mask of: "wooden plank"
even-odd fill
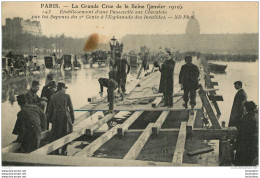
[[[145,111],[137,111],[133,113],[122,125],[118,127],[118,134],[120,135],[124,135],[125,131],[127,131],[131,124],[135,123],[133,122]]]
[[[81,157],[71,156],[49,155],[40,155],[42,156],[35,155],[31,155],[19,153],[6,153],[2,155],[2,164],[5,165],[10,165],[43,166],[100,166],[104,167],[110,166],[108,167],[121,166],[119,167],[126,166],[150,166],[148,167],[155,166],[176,166],[174,165],[169,163],[163,162],[143,161],[139,160],[133,160],[113,159],[101,158]],[[194,166],[191,164],[184,164],[180,166]]]
[[[90,126],[95,125],[89,121],[93,118],[91,117],[98,117],[100,114],[100,112],[96,112],[96,113],[87,118],[86,121],[81,123],[77,128],[77,126],[73,129],[76,130],[69,134],[42,147],[30,153],[31,154],[48,154],[63,146],[64,145],[69,143],[79,137],[85,134],[86,132],[86,128],[88,128]],[[98,122],[98,121],[99,120],[95,121]],[[103,114],[102,111],[101,113]]]
[[[180,130],[179,133],[178,138],[175,149],[173,156],[172,163],[181,164],[182,164],[184,150],[185,146],[186,136],[186,128],[187,122],[181,122]]]
[[[153,134],[159,134],[159,132],[161,129],[162,125],[165,121],[170,112],[171,111],[163,111],[160,116],[157,120],[152,128],[152,129]]]
[[[186,127],[187,131],[192,131],[194,126],[194,124],[197,114],[197,110],[195,110],[193,116],[190,111],[189,113],[189,117],[188,122]]]
[[[156,97],[154,101],[152,103],[152,107],[154,107],[154,108],[158,106],[161,102],[162,101],[162,97]]]
[[[131,91],[135,88],[138,83],[139,85],[140,79],[137,79],[135,80],[128,85],[126,86],[126,90],[125,94],[129,95]]]
[[[223,97],[220,95],[208,95],[209,100],[214,101],[224,101]]]
[[[159,97],[163,97],[163,94],[162,93],[158,93],[158,94],[147,95],[145,96],[131,97],[130,97],[125,98],[129,100],[136,99],[151,98]],[[178,93],[174,93],[173,96],[174,97],[184,96],[183,95],[183,93],[181,92],[176,92]]]
[[[128,152],[123,159],[126,160],[135,160],[138,156],[144,146],[149,138],[152,132],[152,127],[154,123],[150,123],[146,128],[139,138],[137,140],[135,143]]]
[[[92,156],[93,153],[105,143],[109,140],[115,135],[117,134],[117,129],[119,125],[118,125],[114,127],[98,138],[86,147],[76,154],[74,155],[77,156],[83,156],[88,157]]]
[[[95,124],[91,126],[86,129],[86,135],[92,136],[94,132],[95,131],[99,128],[105,123],[112,119],[115,114],[113,113],[114,114],[110,113],[112,114],[108,114],[96,123]]]
[[[192,156],[196,155],[210,152],[214,151],[214,148],[212,147],[207,147],[205,148],[199,149],[192,151],[188,152],[187,155]]]
[[[140,65],[140,68],[137,75],[136,79],[139,79],[142,71],[142,65]]]
[[[214,112],[209,101],[205,91],[204,91],[202,86],[200,86],[199,95],[201,99],[202,103],[205,108],[210,120],[212,124],[212,126],[214,129],[218,129],[221,128],[219,122],[218,124],[218,120],[215,114],[214,113]]]

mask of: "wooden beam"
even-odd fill
[[[219,153],[220,151],[219,155],[220,155],[219,161],[220,159],[219,164],[221,166],[231,166],[232,160],[231,158],[230,145],[229,141],[224,140],[220,140],[219,145]]]
[[[161,102],[162,101],[162,97],[156,97],[154,101],[152,103],[152,107],[154,107],[154,108],[158,106]]]
[[[146,95],[146,96],[132,97],[127,97],[126,99],[130,100],[135,99],[151,98],[159,97],[163,97],[163,94],[161,93],[157,93],[159,94]],[[184,96],[183,95],[183,93],[179,92],[178,93],[174,93],[173,96],[174,97]]]
[[[120,135],[124,135],[125,131],[127,131],[131,124],[135,123],[133,122],[145,111],[137,111],[133,113],[123,124],[118,127],[118,134]]]
[[[155,166],[165,166],[169,167],[172,166],[176,166],[174,165],[169,163],[163,162],[143,161],[139,160],[133,160],[113,159],[103,158],[81,157],[71,156],[49,155],[40,155],[42,156],[35,155],[31,155],[19,153],[6,153],[2,155],[2,164],[5,165],[9,165],[42,166],[97,166],[108,167],[121,166],[119,167],[126,166],[150,166],[148,167]],[[180,166],[197,166],[199,165],[188,164],[184,164]]]
[[[140,80],[141,79],[137,79],[135,80],[128,85],[126,86],[126,90],[125,94],[129,95],[132,90],[139,84]]]
[[[194,126],[194,124],[197,114],[197,110],[195,110],[193,116],[190,111],[189,113],[189,117],[188,122],[186,128],[188,132],[192,131]]]
[[[95,123],[91,123],[90,119],[91,120],[94,117],[99,117],[99,115],[103,112],[96,112],[96,113],[92,115],[89,117],[78,126],[74,127],[74,131],[71,133],[65,136],[38,149],[30,153],[31,154],[48,154],[65,145],[69,143],[79,137],[85,134],[86,132],[86,128],[92,125],[93,125],[99,121],[97,119]]]
[[[180,130],[179,132],[178,139],[176,144],[175,149],[173,156],[172,163],[178,164],[182,164],[183,155],[185,147],[186,135],[186,128],[187,122],[181,122]]]
[[[214,101],[224,101],[223,97],[220,95],[208,95],[209,100]]]
[[[128,152],[123,159],[126,160],[135,160],[138,156],[144,146],[149,138],[152,132],[152,127],[154,123],[150,123],[146,128],[139,138],[137,140],[135,143]]]
[[[170,112],[171,111],[163,111],[160,116],[157,120],[152,128],[152,129],[153,134],[159,134],[159,132],[161,129],[162,125],[165,121]]]
[[[20,148],[21,146],[21,144],[19,143],[13,143],[3,148],[2,149],[2,153],[13,152]]]
[[[117,129],[119,125],[117,125],[111,129],[101,136],[94,141],[79,152],[76,154],[74,155],[76,156],[91,157],[94,152],[109,140],[115,135],[117,134]]]
[[[140,65],[140,68],[137,74],[137,78],[135,79],[139,79],[142,71],[142,65]]]
[[[205,148],[199,149],[188,152],[187,155],[192,156],[200,154],[207,153],[215,150],[214,149],[213,147],[207,147]]]
[[[96,123],[95,124],[91,126],[86,129],[86,135],[92,136],[95,130],[97,130],[99,128],[105,123],[112,119],[115,114],[113,113],[114,114],[110,113],[112,114],[108,114]]]
[[[218,120],[216,116],[217,115],[215,115],[210,103],[205,91],[204,91],[202,86],[200,86],[199,95],[201,99],[202,103],[205,108],[211,122],[212,123],[212,127],[215,129],[219,129],[221,128],[219,122],[218,124]]]

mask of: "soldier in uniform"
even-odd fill
[[[53,141],[58,139],[72,132],[73,130],[74,116],[74,112],[72,102],[69,94],[66,94],[66,90],[67,88],[65,85],[65,83],[59,82],[57,86],[57,92],[53,95],[51,97],[48,108],[48,120],[51,121],[52,125],[51,132]],[[69,145],[64,145],[62,148],[62,155],[67,155],[67,146]],[[58,150],[54,153],[57,154]]]
[[[116,54],[117,59],[114,65],[114,69],[116,67],[117,69],[116,80],[119,86],[118,89],[119,87],[119,93],[121,90],[124,94],[126,90],[125,87],[126,83],[127,75],[130,71],[130,66],[126,58],[126,57],[121,58],[121,54],[118,50]],[[127,66],[127,70],[126,72],[126,68]]]
[[[183,106],[188,109],[188,105],[187,105],[190,98],[190,103],[192,111],[193,109],[196,104],[196,91],[198,88],[199,82],[198,84],[199,73],[200,75],[198,67],[196,65],[192,64],[192,56],[185,56],[185,60],[186,64],[184,64],[181,68],[181,70],[179,76],[179,84],[181,84],[181,88],[184,90],[184,94],[183,98],[184,102]]]
[[[12,133],[15,135],[18,135],[17,139],[15,142],[21,143],[21,152],[29,153],[39,148],[41,139],[41,132],[45,130],[46,128],[46,117],[42,110],[37,106],[35,105],[31,105],[27,103],[27,97],[23,94],[18,96],[17,97],[17,101],[21,108],[17,115],[17,120],[15,124],[15,126]]]
[[[175,64],[175,60],[174,62],[171,56],[171,52],[168,51],[168,56],[167,60],[163,63],[161,68],[159,68],[160,72],[161,72],[161,76],[159,88],[159,93],[163,93],[164,99],[164,106],[172,107],[173,105],[173,75]],[[158,65],[157,63],[156,65]]]
[[[109,73],[109,79],[105,78],[99,78],[98,80],[100,84],[100,95],[102,98],[103,94],[103,87],[106,87],[107,88],[108,100],[109,104],[109,108],[110,112],[112,112],[114,108],[114,92],[117,88],[118,87],[118,83],[113,79],[112,80],[113,73],[111,70]]]

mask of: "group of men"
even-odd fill
[[[39,148],[41,139],[41,133],[47,129],[49,129],[49,123],[53,124],[51,128],[52,141],[53,141],[62,137],[72,132],[73,128],[74,118],[74,112],[72,103],[70,95],[66,94],[66,90],[67,88],[64,83],[58,82],[57,87],[52,75],[48,75],[46,81],[46,85],[42,88],[41,99],[37,94],[40,85],[38,81],[33,81],[30,90],[26,94],[22,94],[17,97],[17,101],[21,109],[17,115],[17,120],[14,127],[13,134],[18,135],[18,136],[15,142],[21,143],[21,148],[20,152],[29,153]],[[67,152],[67,144],[61,148],[61,154],[66,156]],[[55,150],[55,154],[59,154],[59,150]]]
[[[199,83],[199,77],[200,73],[198,67],[192,63],[192,57],[190,56],[185,56],[185,64],[181,68],[179,75],[179,83],[184,91],[184,95],[183,98],[184,102],[183,106],[188,109],[188,101],[190,100],[191,109],[193,110],[195,105],[196,105],[196,90],[198,89]],[[159,88],[159,93],[163,93],[164,99],[164,106],[172,107],[173,105],[173,84],[175,62],[172,58],[172,56],[171,52],[167,52],[168,56],[167,60],[163,63],[161,67],[160,67],[158,63],[154,63],[155,67],[159,67],[160,73],[161,71],[161,76]]]
[[[242,86],[242,82],[237,80],[234,84],[235,89],[238,90],[235,96],[230,116],[229,124],[228,127],[237,127],[237,135],[235,140],[231,140],[232,145],[231,156],[234,164],[238,166],[250,166],[258,164],[256,159],[255,159],[258,155],[258,131],[256,117],[255,115],[257,106],[253,101],[247,101],[247,95]]]

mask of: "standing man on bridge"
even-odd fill
[[[179,84],[181,84],[181,88],[184,90],[184,94],[183,98],[184,102],[183,106],[186,108],[188,108],[188,103],[190,97],[190,103],[192,111],[193,109],[196,104],[196,91],[198,88],[198,81],[199,75],[200,73],[198,68],[196,65],[192,64],[192,56],[185,56],[185,60],[186,64],[184,64],[181,68],[181,70],[179,76]]]
[[[238,90],[234,98],[234,100],[230,116],[229,124],[228,127],[237,127],[238,124],[241,119],[245,113],[244,107],[244,103],[245,103],[247,99],[247,95],[243,89],[242,87],[242,83],[241,81],[237,81],[233,83],[236,90]]]
[[[74,116],[74,112],[72,102],[69,94],[66,94],[66,90],[67,88],[64,83],[60,82],[58,82],[57,88],[57,92],[53,95],[51,97],[48,108],[48,120],[52,122],[52,126],[51,130],[52,136],[53,141],[54,141],[72,132],[73,130]],[[64,145],[62,148],[62,155],[67,155],[67,146],[69,145]],[[56,153],[54,154],[59,154],[57,149]]]
[[[159,88],[159,93],[163,93],[164,99],[164,106],[172,107],[173,105],[173,79],[175,63],[172,58],[171,53],[170,51],[167,51],[168,57],[167,55],[167,60],[163,63],[161,69],[160,67],[161,76]]]
[[[126,84],[127,74],[129,74],[130,70],[130,66],[126,58],[126,57],[125,55],[122,59],[121,57],[121,53],[118,51],[116,51],[116,57],[117,59],[114,65],[114,68],[117,68],[117,72],[116,77],[118,79],[116,79],[119,85],[119,91],[120,93],[121,89],[124,94],[126,91],[125,86]],[[127,70],[126,72],[126,68],[127,66]]]

